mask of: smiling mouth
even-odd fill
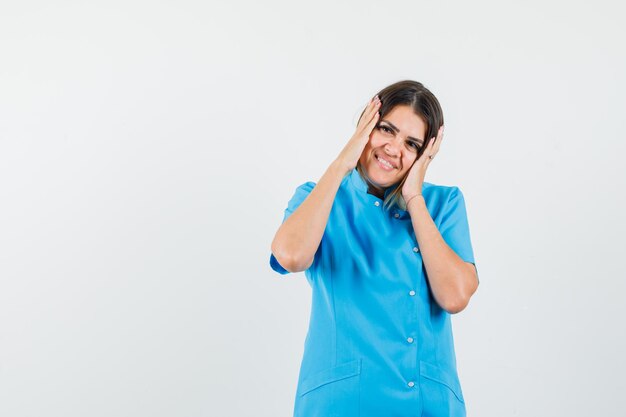
[[[375,155],[375,159],[377,160],[378,164],[383,170],[387,171],[391,171],[396,168],[389,162]]]

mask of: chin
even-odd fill
[[[372,183],[380,187],[388,187],[394,184],[399,180],[398,176],[399,170],[395,169],[392,171],[384,171],[378,164],[377,160],[373,157],[372,157],[367,167],[366,173]]]

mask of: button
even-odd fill
[[[408,343],[413,343],[414,339],[412,337],[408,337],[407,340]]]
[[[412,387],[416,384],[412,381],[409,381],[408,384],[409,387]]]
[[[409,293],[410,296],[415,296],[416,292],[413,290],[412,289]]]
[[[399,218],[401,216],[397,213],[395,213],[394,216],[395,218]]]
[[[418,251],[419,253],[419,248],[417,247],[413,247],[413,251],[417,253]]]
[[[380,204],[379,201],[375,201],[374,205],[375,204],[377,206],[381,205]]]

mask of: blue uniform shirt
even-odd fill
[[[367,192],[367,185],[356,168],[344,177],[336,195],[323,236],[311,266],[304,273],[312,289],[311,315],[300,370],[294,408],[294,417],[335,416],[350,417],[413,416],[418,417],[465,416],[465,404],[457,372],[450,315],[437,304],[430,291],[424,266],[408,211],[395,208],[389,211],[383,210],[383,200]],[[422,191],[430,214],[447,244],[465,261],[474,263],[474,259],[463,195],[457,186],[442,186],[423,182]],[[307,182],[298,187],[285,210],[283,223],[314,189],[315,183]],[[271,253],[270,265],[279,274],[289,274]]]

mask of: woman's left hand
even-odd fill
[[[437,136],[431,140],[427,147],[420,157],[413,164],[410,169],[402,189],[402,195],[405,201],[416,195],[421,195],[422,191],[422,185],[424,180],[427,167],[432,160],[429,156],[434,157],[438,152],[443,136],[444,126],[442,125],[439,129]]]

